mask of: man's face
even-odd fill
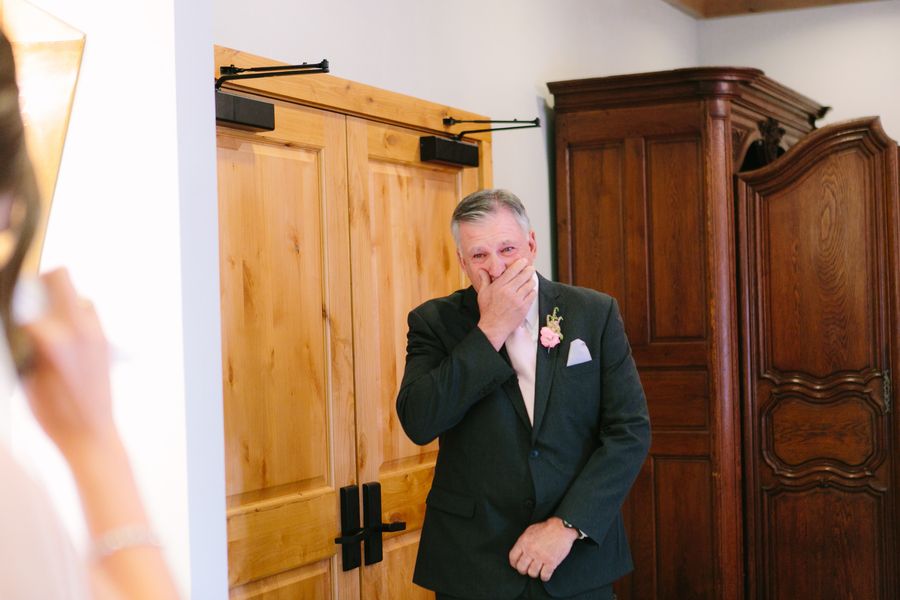
[[[459,224],[459,241],[458,256],[461,266],[476,290],[480,292],[481,280],[478,274],[482,270],[489,275],[491,282],[502,274],[506,268],[520,258],[526,259],[529,265],[533,264],[536,254],[536,244],[534,230],[526,234],[510,210],[502,207],[480,221],[475,223],[465,222]]]

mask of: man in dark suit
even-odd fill
[[[649,449],[650,430],[646,403],[615,299],[595,291],[551,282],[535,273],[536,239],[521,201],[506,190],[488,190],[469,195],[455,209],[451,226],[457,245],[459,261],[473,286],[425,303],[410,312],[406,366],[397,401],[398,416],[407,435],[419,445],[440,438],[433,485],[429,494],[413,582],[437,592],[437,599],[501,599],[527,598],[609,599],[613,581],[633,569],[619,510]]]

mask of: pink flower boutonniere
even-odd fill
[[[540,341],[543,346],[549,350],[559,344],[563,338],[560,326],[563,317],[558,314],[558,307],[554,307],[552,314],[546,316],[547,325],[541,328],[540,333]]]

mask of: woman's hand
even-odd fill
[[[82,450],[118,440],[112,414],[109,372],[109,355],[108,346],[93,305],[77,296],[65,269],[58,269],[41,276],[47,295],[47,311],[21,326],[33,344],[34,354],[31,367],[24,375],[23,382],[32,410],[43,429],[67,457]]]
[[[22,379],[35,417],[67,460],[78,488],[89,533],[105,552],[92,562],[96,597],[128,598],[132,600],[176,600],[178,594],[159,547],[152,540],[148,518],[143,508],[126,454],[112,417],[108,347],[96,313],[91,304],[77,297],[65,270],[57,270],[42,276],[48,302],[47,311],[21,326],[33,344],[34,354],[31,367]],[[108,550],[100,542],[122,530],[147,532],[145,539]]]

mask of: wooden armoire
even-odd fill
[[[900,358],[900,212],[897,147],[873,117],[815,129],[826,108],[749,68],[698,68],[548,84],[555,97],[558,272],[560,281],[598,289],[618,297],[650,409],[653,437],[650,455],[623,509],[635,563],[635,573],[618,583],[619,598],[890,599],[900,593],[897,547],[899,462],[894,456],[900,423],[891,401],[891,378]]]

